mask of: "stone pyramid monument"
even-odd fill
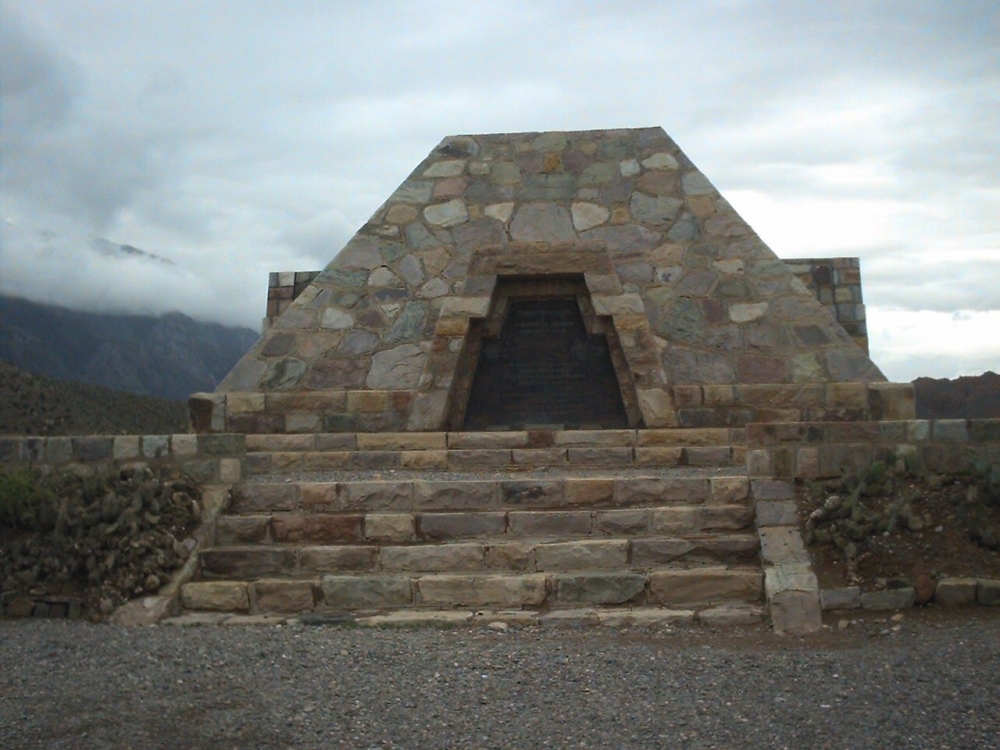
[[[297,295],[214,392],[191,398],[192,422],[197,432],[292,433],[459,431],[463,429],[733,427],[753,422],[866,419],[868,405],[835,398],[837,384],[885,381],[884,376],[831,313],[737,213],[664,131],[657,128],[446,137],[395,191],[320,274]]]

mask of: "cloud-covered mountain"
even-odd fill
[[[198,322],[179,312],[150,316],[82,312],[8,296],[0,296],[0,358],[30,372],[61,380],[79,382],[180,401],[196,391],[211,391],[235,363],[256,341],[258,334],[249,328],[231,328],[216,324]]]

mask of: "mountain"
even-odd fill
[[[24,370],[59,380],[77,382],[172,400],[185,400],[192,392],[211,391],[258,338],[258,333],[248,328],[230,328],[217,324],[200,323],[181,313],[173,312],[158,317],[79,312],[8,296],[0,296],[0,358]]]
[[[1000,418],[1000,375],[989,371],[979,376],[965,376],[952,380],[921,377],[913,381],[915,391],[917,417],[923,419]]]
[[[132,434],[171,434],[187,432],[187,409],[185,403],[138,395],[79,383],[65,382],[31,374],[5,362],[0,362],[0,435],[30,435],[34,436]]]

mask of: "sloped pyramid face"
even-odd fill
[[[217,389],[227,397],[227,429],[250,431],[370,431],[460,429],[484,337],[497,335],[514,300],[576,299],[591,335],[607,340],[630,426],[678,425],[678,395],[700,385],[700,400],[713,399],[720,424],[760,417],[740,410],[742,388],[779,384],[783,399],[799,408],[823,404],[822,384],[882,381],[884,376],[829,313],[749,227],[660,127],[624,130],[449,136],[424,160],[264,335]]]

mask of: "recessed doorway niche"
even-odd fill
[[[464,362],[460,367],[459,379],[466,388],[467,399],[457,399],[450,419],[453,429],[484,430],[540,428],[559,429],[610,429],[630,427],[624,396],[632,396],[633,387],[622,388],[622,381],[630,383],[627,366],[609,321],[595,315],[583,279],[505,279],[498,282],[489,316],[471,324]]]

